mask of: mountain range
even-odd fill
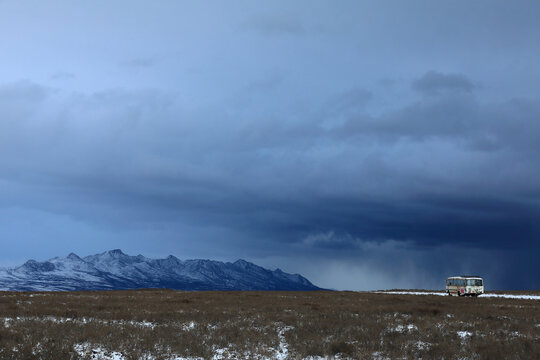
[[[57,257],[41,262],[30,260],[20,266],[7,269],[0,269],[0,290],[19,291],[63,291],[86,290],[116,290],[150,288],[165,288],[183,290],[322,290],[301,275],[285,273],[279,269],[272,271],[243,260],[238,260],[233,263],[209,260],[181,260],[171,255],[163,259],[151,259],[141,255],[130,256],[117,249],[93,255],[82,257],[72,253],[65,257]]]

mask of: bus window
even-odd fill
[[[478,279],[468,279],[467,282],[467,286],[482,286],[482,280]]]

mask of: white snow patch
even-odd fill
[[[27,318],[30,320],[38,320],[49,321],[55,323],[60,323],[73,322],[73,319],[69,317],[64,317],[44,316],[43,318],[35,317]]]
[[[151,322],[145,321],[136,322],[138,321],[133,321],[128,322],[132,325],[145,328],[149,328],[154,329],[156,326],[157,325]]]
[[[89,322],[97,322],[102,324],[129,325],[145,328],[149,328],[154,329],[157,325],[151,322],[145,321],[138,321],[130,320],[132,321],[118,320],[106,320],[95,318],[88,318],[84,317],[79,319],[75,319],[68,317],[59,317],[51,316],[37,317],[25,317],[7,318],[3,318],[4,323],[4,327],[9,327],[11,322],[16,321],[39,321],[44,322],[44,321],[62,324],[70,322],[81,324],[85,324]]]
[[[34,347],[32,350],[32,354],[35,355],[36,355],[40,352],[42,351],[43,347],[41,343],[42,342],[38,342]]]
[[[189,331],[194,329],[196,325],[197,324],[193,321],[188,322],[190,323],[183,324],[182,329],[185,331]]]
[[[218,360],[233,359],[237,359],[238,357],[235,351],[234,351],[230,348],[218,348],[214,350],[214,355],[211,360]]]
[[[383,355],[379,352],[375,352],[371,355],[373,356],[373,360],[386,360],[391,358],[383,357]]]
[[[443,292],[420,292],[402,291],[376,291],[372,293],[381,294],[397,294],[416,295],[430,295],[447,296],[447,294]]]
[[[458,331],[457,334],[459,336],[463,339],[468,338],[466,337],[472,336],[472,333],[468,331]]]
[[[93,347],[88,343],[74,345],[74,349],[79,356],[87,360],[127,360],[127,358],[119,352],[115,351],[108,351],[104,348],[100,346]],[[168,360],[204,360],[203,358],[195,357],[182,357],[175,355],[168,355],[170,356],[165,358]],[[146,360],[154,360],[157,358],[152,355],[145,355],[143,358]],[[214,356],[211,360],[218,360],[225,359],[225,357],[218,357]]]
[[[540,300],[540,295],[523,295],[503,294],[496,294],[487,293],[479,295],[479,297],[495,297],[502,298],[519,299],[538,300]]]
[[[251,359],[262,360],[267,358],[257,354],[252,354],[251,352],[247,351],[242,354],[235,350],[232,344],[229,344],[229,346],[224,348],[214,348],[213,350],[214,354],[211,360],[230,360]],[[177,359],[172,359],[175,360]]]
[[[499,294],[485,293],[478,296],[479,297],[497,297],[501,298],[520,299],[536,300],[540,300],[540,295],[523,295],[503,294]],[[418,295],[431,295],[444,296],[448,296],[448,294],[444,292],[428,292],[400,291],[376,291],[371,293],[382,294],[395,294]]]
[[[220,348],[222,349],[215,349],[214,351],[214,355],[212,359],[213,360],[218,360],[225,359],[225,355],[228,349],[224,348]]]
[[[11,322],[14,320],[11,318],[6,318],[8,317],[4,318],[3,319],[3,323],[4,327],[8,328],[9,327],[11,326]]]
[[[280,341],[279,348],[279,349],[276,354],[276,359],[279,360],[284,360],[288,358],[288,353],[289,353],[288,349],[288,345],[285,339],[284,333],[287,331],[292,329],[292,327],[288,326],[280,329],[278,333],[278,337]]]
[[[74,349],[80,357],[90,360],[127,360],[120,352],[112,351],[108,351],[100,346],[93,348],[87,342],[82,344],[75,344]]]
[[[417,326],[416,326],[412,324],[409,324],[405,326],[403,325],[399,325],[395,328],[393,330],[397,332],[404,332],[405,330],[409,331],[413,330],[417,330]]]

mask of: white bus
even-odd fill
[[[477,296],[484,293],[484,286],[483,279],[478,276],[454,276],[452,277],[448,277],[446,281],[446,291],[448,295],[467,296]]]

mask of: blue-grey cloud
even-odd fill
[[[280,14],[270,15],[267,14],[263,15],[253,16],[245,25],[245,29],[257,32],[259,34],[265,36],[276,36],[291,35],[296,36],[304,34],[305,30],[302,24],[297,20],[289,18],[284,14]]]
[[[204,118],[189,126],[181,120],[182,111],[167,94],[114,92],[71,97],[48,117],[33,120],[33,127],[20,122],[4,128],[5,139],[2,144],[5,175],[26,174],[23,184],[46,187],[44,195],[66,200],[51,206],[44,202],[40,206],[96,221],[108,217],[107,211],[113,211],[117,217],[137,218],[141,223],[164,219],[216,224],[242,229],[257,236],[273,236],[280,241],[292,243],[321,232],[340,231],[355,239],[412,241],[421,244],[435,245],[449,242],[471,247],[500,248],[533,246],[538,232],[535,222],[540,212],[530,199],[536,188],[534,179],[539,173],[530,156],[538,150],[533,140],[539,129],[520,128],[519,124],[537,116],[540,106],[531,104],[521,117],[512,112],[513,103],[497,106],[499,113],[509,113],[516,125],[509,128],[507,118],[493,119],[490,107],[479,110],[478,104],[456,102],[416,103],[388,116],[369,118],[367,126],[362,118],[346,122],[342,128],[325,130],[314,124],[291,128],[279,121],[261,137],[245,138],[245,125],[230,122],[223,125]],[[11,85],[10,100],[0,110],[2,114],[16,113],[17,104],[24,104],[24,111],[37,111],[46,99],[56,95],[37,85]],[[473,145],[489,133],[498,149],[487,152]],[[103,211],[93,214],[85,208],[103,207]],[[456,119],[448,115],[450,107],[460,114]],[[75,197],[81,200],[73,206],[69,200]],[[218,132],[208,130],[217,126]],[[336,246],[343,246],[343,238]]]
[[[471,92],[475,87],[471,81],[465,76],[461,74],[445,74],[434,71],[430,71],[417,80],[413,84],[413,88],[422,93],[428,95],[439,95],[446,92],[456,93],[463,92]]]
[[[150,6],[141,2],[108,4],[106,11],[91,3],[79,10],[54,2],[29,7],[22,2],[0,4],[0,40],[3,45],[0,79],[0,238],[4,240],[3,262],[26,255],[40,259],[69,252],[94,253],[114,246],[156,257],[169,255],[276,260],[301,274],[324,262],[341,288],[365,288],[368,268],[390,286],[419,286],[411,278],[435,285],[447,273],[484,271],[498,287],[510,286],[509,276],[499,269],[510,269],[523,287],[538,287],[534,256],[538,254],[539,192],[537,183],[540,125],[539,74],[539,24],[531,8],[538,5],[497,2],[469,4],[465,7],[447,3],[428,4],[412,1],[408,5],[346,2],[331,6],[325,3],[227,4],[185,4],[166,2]],[[46,76],[66,68],[78,76],[62,82]],[[114,64],[152,68],[147,71],[124,71]],[[139,54],[157,54],[159,67],[150,59]],[[360,279],[345,276],[347,267]]]
[[[146,68],[151,67],[155,65],[155,61],[153,59],[149,58],[135,58],[121,63],[120,62],[120,66],[124,67],[141,68]]]
[[[76,77],[75,74],[68,72],[57,72],[52,75],[51,75],[50,79],[53,80],[57,81],[60,80],[70,80],[75,78]]]

